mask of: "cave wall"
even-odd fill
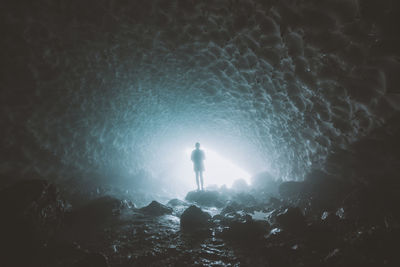
[[[399,5],[397,1],[344,0],[336,1],[190,1],[186,0],[174,1],[52,1],[2,1],[0,14],[2,32],[1,51],[2,55],[0,100],[1,154],[0,172],[8,177],[30,174],[64,180],[90,173],[106,177],[123,176],[154,168],[154,162],[162,160],[163,145],[202,136],[216,140],[213,145],[227,150],[252,171],[261,171],[267,166],[280,178],[300,180],[313,168],[322,168],[328,156],[336,149],[345,149],[386,123],[399,109],[399,30],[398,23]]]

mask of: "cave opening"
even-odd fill
[[[5,0],[0,3],[1,54],[0,91],[0,236],[1,266],[330,266],[399,266],[397,241],[400,237],[400,179],[400,98],[399,89],[400,53],[399,2],[394,0],[320,0],[298,1],[226,0],[139,0],[131,1],[99,0],[17,1]],[[191,154],[197,141],[205,153],[204,190],[196,191],[195,174]]]

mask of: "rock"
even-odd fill
[[[243,207],[236,202],[234,201],[230,203],[224,208],[223,208],[220,214],[223,215],[228,214],[234,212],[236,212],[242,209]]]
[[[341,249],[336,248],[334,249],[330,252],[329,253],[324,259],[324,263],[325,262],[329,264],[337,264],[337,259],[339,256],[341,251],[339,250]]]
[[[351,192],[353,192],[353,186],[348,182],[344,180],[338,179],[333,176],[322,171],[312,170],[305,179],[304,184],[301,195],[302,198],[308,198],[313,200],[310,203],[310,207],[307,209],[315,213],[321,213],[326,210],[333,210],[339,207]]]
[[[279,225],[284,229],[291,232],[298,232],[302,230],[303,230],[306,225],[305,217],[304,216],[301,211],[298,207],[290,207],[283,211],[282,213],[278,214],[276,219]]]
[[[136,205],[130,200],[124,199],[122,202],[122,204],[125,208],[130,209],[135,209],[136,207]]]
[[[304,230],[302,230],[302,234],[306,241],[308,247],[313,250],[319,252],[323,251],[324,253],[333,247],[332,246],[338,245],[338,233],[334,231],[332,227],[323,221],[313,221],[308,224]]]
[[[323,212],[321,216],[321,220],[325,222],[326,224],[331,225],[335,225],[340,222],[340,217],[334,213],[333,212],[329,212],[325,211],[326,212]]]
[[[156,201],[152,201],[149,205],[140,209],[139,210],[145,214],[148,215],[155,216],[159,216],[172,213],[172,209],[164,205],[163,205]]]
[[[246,216],[245,221],[234,221],[230,223],[229,227],[222,232],[222,237],[229,240],[239,242],[243,241],[247,244],[251,244],[251,242],[256,242],[262,240],[270,227],[268,223],[264,221],[254,221],[250,216]]]
[[[188,206],[188,202],[187,204],[186,202],[179,199],[171,199],[167,204],[167,206],[173,207],[180,206]]]
[[[271,197],[268,202],[269,205],[274,208],[278,208],[282,206],[283,202],[279,199],[274,197]]]
[[[41,206],[58,203],[61,209],[63,204],[61,200],[58,195],[58,191],[54,185],[49,183],[44,180],[23,180],[25,181],[20,181],[11,186],[4,189],[0,191],[0,207],[3,212],[7,212],[9,215],[13,215],[21,213],[26,213],[26,210],[35,205],[37,209]]]
[[[40,229],[47,232],[56,228],[61,224],[64,216],[65,208],[65,201],[60,197],[58,189],[54,185],[42,180],[26,180],[15,183],[15,184],[0,191],[0,209],[2,212],[2,219],[0,220],[0,224],[9,223],[12,225],[14,220],[24,220],[38,230]]]
[[[46,264],[32,265],[25,265],[28,266],[57,266],[86,267],[108,267],[107,259],[105,255],[101,254],[102,253],[91,252],[84,250],[76,243],[54,243],[45,247],[43,255],[47,255],[45,259]]]
[[[211,218],[210,214],[204,212],[198,207],[194,205],[191,205],[190,207],[185,210],[181,216],[180,221],[180,225],[183,231],[195,231],[201,229],[207,228],[210,224],[210,220]]]
[[[102,254],[98,253],[87,253],[83,259],[79,261],[76,265],[76,267],[107,267],[110,265],[108,265],[106,257]]]
[[[216,207],[223,207],[226,201],[218,191],[191,191],[186,195],[185,200],[195,203],[201,206]]]
[[[0,227],[0,250],[2,253],[1,262],[7,266],[34,266],[33,261],[37,258],[37,254],[40,248],[50,239],[54,237],[54,233],[60,228],[64,217],[64,211],[65,203],[60,197],[57,189],[54,185],[42,180],[24,180],[5,188],[0,191],[0,208],[1,212]]]
[[[101,223],[114,216],[119,215],[121,211],[125,206],[123,202],[113,197],[109,196],[105,196],[90,201],[86,204],[72,211],[67,217],[67,221],[76,224],[80,224],[91,225],[94,223],[97,225]]]

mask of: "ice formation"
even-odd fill
[[[175,163],[172,156],[176,147],[191,145],[200,138],[222,154],[232,155],[234,160],[253,173],[269,169],[279,178],[300,181],[311,168],[323,168],[325,159],[334,148],[345,148],[381,125],[400,108],[398,90],[400,65],[398,58],[399,37],[395,17],[398,4],[392,1],[272,1],[227,0],[215,1],[171,0],[149,1],[42,1],[10,2],[0,11],[6,35],[2,36],[1,144],[3,153],[0,168],[1,173],[30,173],[72,179],[71,173],[93,173],[100,177],[114,177],[169,169]]]

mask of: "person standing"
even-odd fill
[[[191,159],[193,163],[194,167],[194,171],[196,175],[197,190],[204,190],[203,179],[203,173],[205,169],[204,166],[205,155],[204,151],[200,149],[200,143],[197,142],[195,145],[195,149],[192,151],[191,155]]]

